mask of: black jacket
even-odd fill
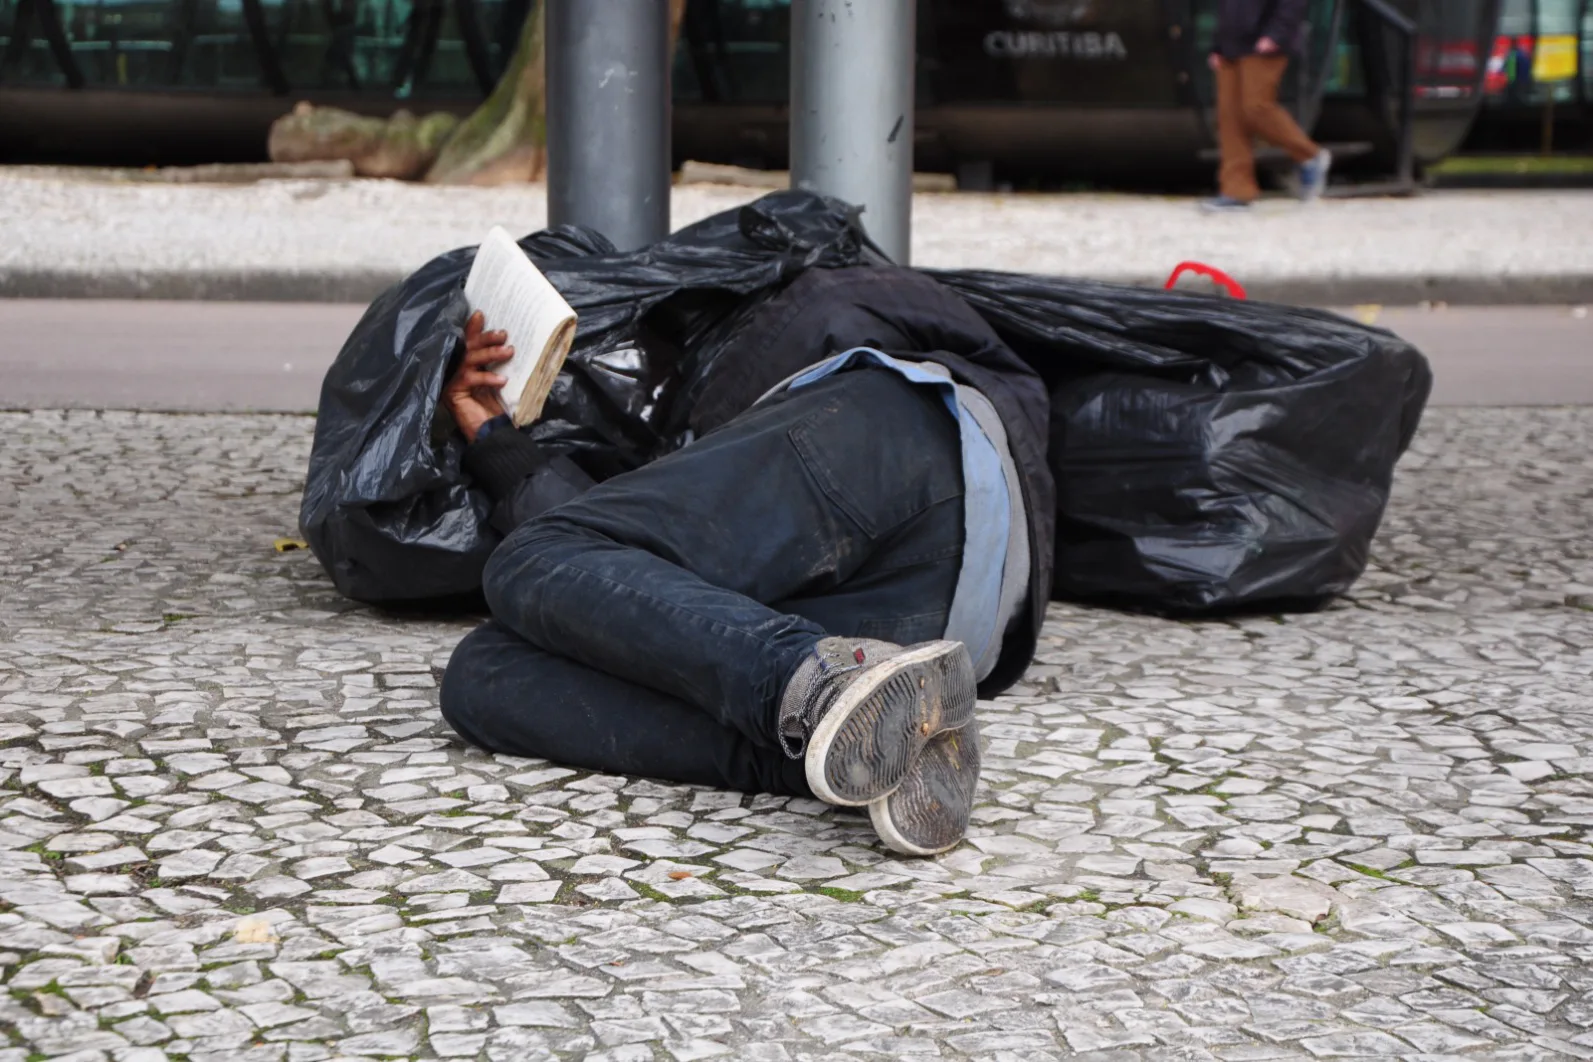
[[[699,437],[729,423],[784,379],[832,354],[860,346],[947,366],[955,379],[982,392],[1001,418],[1023,489],[1030,544],[1030,590],[1028,604],[1005,633],[997,667],[980,686],[981,696],[994,696],[1018,680],[1031,662],[1050,592],[1054,560],[1055,486],[1046,455],[1050,403],[1045,384],[962,298],[921,272],[892,266],[863,266],[841,269],[811,269],[735,323],[736,340],[723,346],[729,356],[688,369],[686,420],[693,433]],[[584,490],[592,482],[566,457],[545,458],[535,443],[520,432],[499,429],[465,451],[465,467],[499,503],[493,520],[503,531]]]
[[[1219,0],[1216,36],[1213,50],[1227,60],[1235,60],[1255,53],[1257,42],[1264,37],[1272,38],[1285,52],[1297,52],[1300,48],[1308,0]]]
[[[691,409],[689,425],[698,436],[722,426],[787,377],[833,353],[864,345],[895,355],[945,365],[955,379],[982,392],[1001,418],[1023,490],[1030,543],[1030,594],[1028,606],[1006,633],[997,667],[980,687],[981,696],[992,696],[1016,682],[1031,662],[1051,587],[1055,532],[1055,485],[1047,457],[1050,398],[1041,377],[1002,342],[988,323],[954,292],[922,273],[893,265],[808,270],[779,295],[760,306],[741,325],[735,349],[742,355],[702,369],[702,383]]]

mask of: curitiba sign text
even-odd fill
[[[986,53],[994,57],[1096,60],[1127,60],[1127,51],[1121,36],[1115,32],[1043,31],[992,31],[984,37],[983,45]]]

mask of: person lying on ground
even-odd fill
[[[699,439],[651,463],[591,486],[568,458],[550,459],[502,414],[493,367],[513,353],[477,314],[467,324],[464,354],[443,399],[469,442],[463,463],[515,525],[485,567],[484,590],[493,618],[459,643],[443,676],[440,708],[463,739],[490,751],[733,790],[812,796],[834,805],[866,807],[880,839],[897,852],[927,856],[955,846],[967,828],[980,768],[976,695],[998,693],[1020,677],[1032,656],[1050,580],[1052,488],[1044,457],[1046,392],[1040,381],[957,296],[910,269],[811,270],[765,307],[746,331],[748,358],[709,381],[697,405]]]

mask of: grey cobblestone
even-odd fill
[[[338,598],[308,554],[274,552],[272,539],[292,533],[311,425],[305,418],[0,414],[0,494],[8,501],[0,573],[0,1060],[300,1062],[361,1058],[536,1059],[1100,1059],[1593,1058],[1593,562],[1587,550],[1593,410],[1436,410],[1406,460],[1367,574],[1350,597],[1317,614],[1182,622],[1055,605],[1025,683],[984,706],[986,779],[967,843],[937,861],[900,860],[878,848],[864,818],[815,803],[602,776],[466,750],[439,724],[434,676],[470,621],[391,615]]]

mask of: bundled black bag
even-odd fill
[[[785,191],[707,219],[635,253],[619,254],[608,240],[590,231],[567,226],[533,234],[518,242],[580,316],[578,336],[537,423],[527,430],[553,454],[566,454],[599,481],[640,465],[683,443],[684,435],[670,419],[681,378],[701,372],[733,339],[735,323],[806,269],[886,261],[858,226],[856,209],[826,197]],[[501,537],[489,525],[491,500],[469,484],[459,465],[464,444],[438,400],[461,348],[467,309],[461,292],[475,254],[472,246],[439,256],[374,301],[343,346],[324,380],[300,517],[303,534],[340,592],[372,603],[437,602],[478,593],[483,565]]]
[[[1050,463],[1058,487],[1055,595],[1179,613],[1316,604],[1347,589],[1360,573],[1387,500],[1393,467],[1414,433],[1432,381],[1425,358],[1393,334],[1313,310],[1055,278],[982,271],[929,271],[971,305],[1045,380],[1051,395]],[[855,207],[809,193],[779,192],[679,231],[653,247],[623,256],[593,232],[563,228],[529,236],[520,244],[582,317],[574,348],[531,435],[599,479],[633,468],[689,441],[693,410],[725,358],[757,358],[760,352],[738,341],[759,307],[807,269],[864,267],[885,262],[858,226]],[[327,374],[301,514],[305,536],[343,594],[385,604],[478,592],[481,569],[499,537],[489,526],[490,502],[460,471],[461,440],[437,405],[443,382],[462,345],[462,286],[474,254],[469,248],[441,256],[374,302]]]
[[[1257,607],[1314,607],[1349,588],[1363,570],[1389,495],[1394,465],[1413,437],[1433,381],[1427,361],[1415,348],[1384,329],[1369,328],[1325,311],[1064,279],[977,271],[931,273],[963,296],[1048,383],[1052,403],[1049,460],[1056,482],[1058,518],[1053,595],[1182,614]]]

